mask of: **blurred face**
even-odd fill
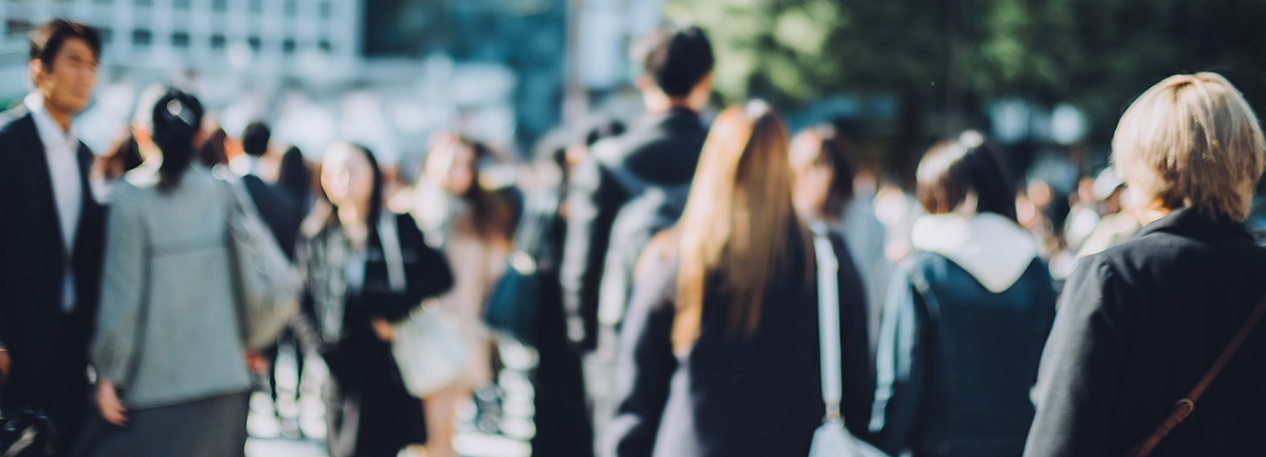
[[[793,201],[799,214],[806,217],[816,217],[822,213],[827,201],[834,171],[822,158],[819,138],[811,133],[801,133],[792,141],[789,152],[790,165],[793,176]]]
[[[68,38],[62,44],[50,67],[37,60],[30,61],[32,75],[38,89],[50,107],[62,114],[73,114],[81,111],[87,106],[96,83],[98,62],[96,57],[86,42],[78,38]]]
[[[331,202],[337,206],[353,206],[368,209],[373,191],[373,171],[363,152],[350,145],[336,144],[326,151],[322,164],[321,183]]]
[[[437,183],[451,195],[464,195],[474,185],[475,179],[473,172],[474,151],[470,147],[455,141],[445,141],[432,150],[427,158],[426,167],[426,174],[428,178]]]

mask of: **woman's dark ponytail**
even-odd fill
[[[175,88],[168,88],[165,94],[155,103],[152,113],[152,139],[161,152],[164,160],[159,170],[159,190],[170,191],[178,185],[182,175],[190,166],[195,156],[193,142],[201,127],[203,112],[203,107],[195,97]]]

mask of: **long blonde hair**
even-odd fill
[[[744,106],[730,107],[719,115],[704,145],[687,204],[678,227],[680,260],[677,276],[677,310],[672,332],[674,350],[680,354],[692,347],[700,335],[706,284],[718,272],[725,281],[723,286],[731,297],[730,332],[741,331],[749,338],[758,328],[766,293],[772,281],[789,267],[788,248],[802,248],[812,260],[807,230],[795,215],[792,199],[792,175],[788,158],[789,137],[787,126],[764,102],[752,102]],[[793,224],[801,230],[803,246],[788,246],[787,231]]]

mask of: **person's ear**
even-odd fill
[[[38,59],[31,59],[28,64],[31,80],[35,85],[37,90],[43,83],[47,76],[46,68],[42,61]]]
[[[636,87],[641,90],[648,90],[653,88],[657,88],[651,78],[647,74],[643,74],[636,77],[635,83]]]

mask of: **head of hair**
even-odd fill
[[[80,39],[92,50],[94,58],[99,58],[101,51],[101,39],[99,34],[95,29],[80,23],[59,19],[55,19],[44,24],[30,34],[29,61],[39,60],[46,68],[51,69],[58,54],[66,41],[70,39]]]
[[[858,163],[855,151],[852,144],[840,133],[833,127],[829,125],[819,125],[805,130],[797,135],[797,139],[804,139],[811,140],[818,151],[817,162],[824,166],[829,167],[832,171],[832,178],[830,182],[823,212],[827,216],[836,217],[840,216],[846,204],[854,198],[854,183],[858,169]]]
[[[371,230],[375,230],[383,209],[385,180],[384,175],[374,153],[368,147],[358,143],[345,143],[350,149],[361,153],[368,163],[372,176],[371,193],[368,211],[366,213],[367,223]],[[329,197],[322,187],[322,196],[324,200],[331,203],[330,217],[327,221],[327,225],[338,223],[338,208]]]
[[[160,179],[159,186],[160,190],[168,191],[178,185],[182,175],[191,166],[194,156],[194,141],[201,127],[203,108],[197,98],[176,88],[169,86],[152,107],[151,123],[152,127],[151,133],[154,143],[162,153],[163,162],[159,170]]]
[[[127,172],[141,165],[143,161],[134,135],[130,132],[115,142],[107,154],[100,159],[100,176],[107,180],[118,179]]]
[[[480,185],[479,174],[481,164],[498,159],[495,154],[485,143],[458,134],[446,134],[438,136],[435,144],[452,142],[472,150],[473,158],[469,163],[472,180],[465,193],[459,196],[471,209],[473,229],[478,236],[487,239],[510,236],[509,232],[513,217],[512,211],[491,192]]]
[[[794,268],[789,251],[795,249],[810,250],[808,231],[795,215],[791,194],[792,176],[788,154],[789,133],[784,123],[768,105],[759,101],[727,109],[718,116],[705,142],[686,206],[678,226],[680,260],[677,276],[677,314],[671,334],[675,351],[682,352],[693,346],[699,336],[707,285],[715,278],[721,278],[730,297],[730,331],[751,336],[758,328],[767,290],[777,276]],[[787,234],[790,227],[799,227],[803,246],[790,246]]]
[[[688,96],[695,86],[713,71],[714,57],[712,46],[705,32],[697,26],[665,26],[656,29],[638,41],[634,48],[634,52],[643,64],[643,70],[650,80],[668,96],[674,98],[682,98]]]
[[[312,187],[313,174],[308,167],[300,149],[296,146],[291,146],[282,154],[277,185],[291,192],[302,200],[306,201]]]
[[[205,166],[212,167],[216,165],[224,165],[229,163],[226,150],[227,133],[221,128],[218,127],[210,133],[199,149],[198,154],[200,163]]]
[[[1132,103],[1120,120],[1113,139],[1113,163],[1133,192],[1156,201],[1166,209],[1192,208],[1206,217],[1242,221],[1248,217],[1253,189],[1263,173],[1265,141],[1256,115],[1237,89],[1220,74],[1206,73],[1172,76],[1153,86]]]
[[[928,213],[939,214],[961,211],[971,214],[991,212],[1016,221],[1015,188],[1011,177],[1000,153],[981,133],[969,130],[940,142],[928,151],[920,162],[916,172],[917,198]]]
[[[267,125],[260,121],[254,121],[247,125],[242,134],[241,140],[243,152],[248,155],[255,157],[263,156],[267,151],[271,135],[270,130]]]

